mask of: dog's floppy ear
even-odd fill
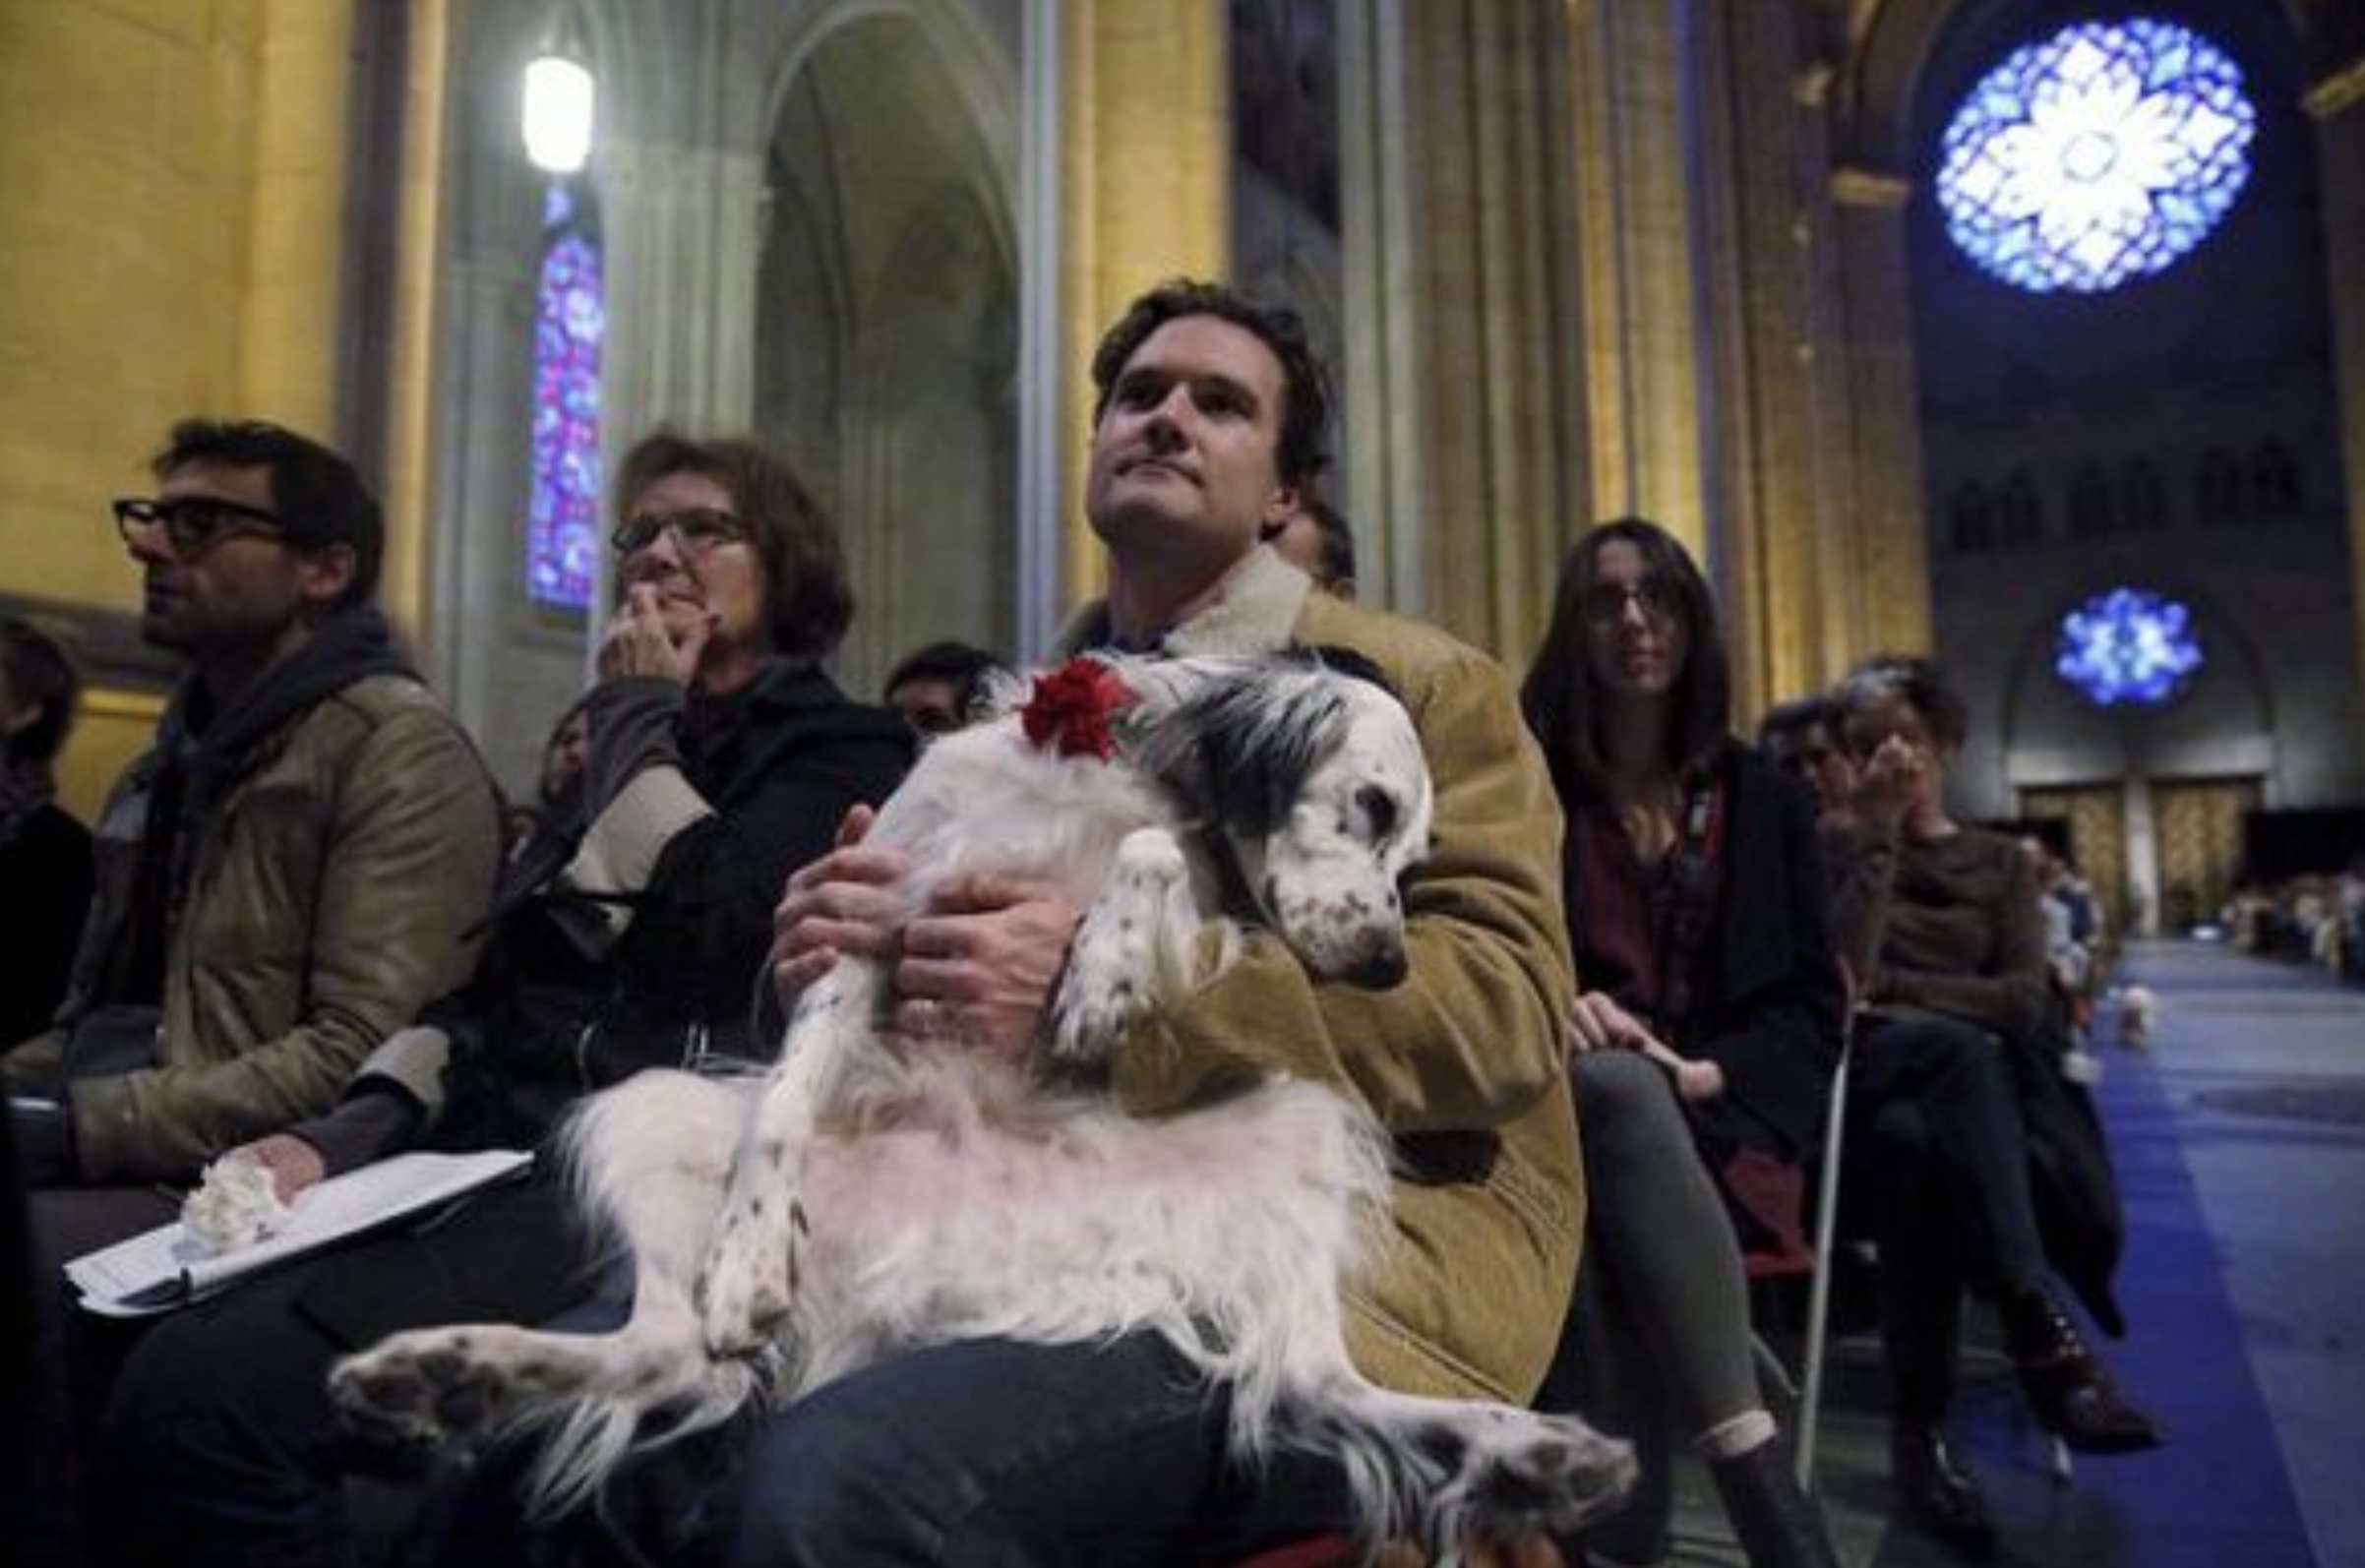
[[[1336,644],[1316,644],[1303,647],[1302,651],[1323,667],[1342,675],[1366,682],[1402,703],[1402,694],[1381,667],[1367,655],[1355,648]]]

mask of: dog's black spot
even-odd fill
[[[811,1227],[809,1217],[801,1200],[792,1200],[790,1208],[790,1224],[799,1235],[810,1234]]]

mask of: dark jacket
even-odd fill
[[[1825,887],[1811,804],[1804,792],[1737,745],[1727,747],[1715,766],[1727,794],[1713,912],[1704,935],[1688,1013],[1672,1045],[1686,1055],[1716,1062],[1726,1079],[1721,1099],[1690,1107],[1713,1154],[1750,1145],[1793,1160],[1811,1149],[1826,1111],[1844,1026],[1844,992],[1826,928]],[[1569,922],[1580,981],[1586,990],[1617,991],[1622,976],[1606,972],[1586,936],[1585,914],[1570,875]],[[1582,798],[1570,803],[1571,814],[1607,810],[1605,803]]]
[[[0,843],[0,953],[7,957],[0,969],[0,1051],[48,1027],[66,991],[71,965],[92,892],[91,835],[78,820],[53,805],[45,805],[26,815],[14,836]]]
[[[581,806],[554,811],[544,835],[518,855],[495,908],[483,960],[469,984],[428,1009],[420,1021],[446,1037],[422,1055],[409,1031],[363,1067],[357,1090],[399,1084],[421,1106],[441,1110],[432,1142],[447,1149],[535,1145],[578,1097],[651,1065],[679,1065],[705,1053],[764,1059],[777,1043],[750,1025],[756,998],[770,996],[762,972],[776,905],[789,873],[828,850],[848,808],[884,799],[910,765],[913,735],[897,714],[852,701],[818,668],[778,663],[744,692],[717,703],[688,698],[668,682],[612,681],[592,697],[592,749]],[[418,1136],[416,1122],[356,1147],[326,1122],[297,1129],[322,1147],[333,1171],[381,1156]]]

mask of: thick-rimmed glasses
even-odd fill
[[[684,554],[701,555],[722,545],[748,539],[748,529],[736,514],[712,508],[688,508],[670,513],[642,513],[624,521],[611,534],[611,545],[621,559],[648,548],[662,534],[670,532]]]
[[[1592,625],[1605,627],[1616,625],[1622,619],[1629,603],[1639,609],[1648,622],[1666,622],[1674,616],[1677,607],[1675,594],[1670,586],[1656,575],[1643,577],[1631,583],[1596,583],[1587,590],[1583,602],[1585,616]]]
[[[138,530],[161,527],[174,552],[184,559],[193,558],[231,538],[242,536],[285,537],[289,530],[284,520],[273,512],[227,499],[202,496],[187,496],[168,499],[128,497],[115,499],[111,505],[118,530],[127,545],[138,543]]]

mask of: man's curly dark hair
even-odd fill
[[[1280,481],[1294,487],[1316,477],[1329,462],[1326,442],[1333,400],[1328,374],[1311,344],[1303,318],[1288,307],[1261,303],[1224,284],[1180,278],[1164,282],[1136,299],[1101,338],[1091,366],[1095,394],[1091,420],[1097,429],[1127,362],[1156,330],[1170,321],[1192,316],[1216,317],[1253,333],[1274,353],[1282,368],[1285,397],[1277,461]]]

